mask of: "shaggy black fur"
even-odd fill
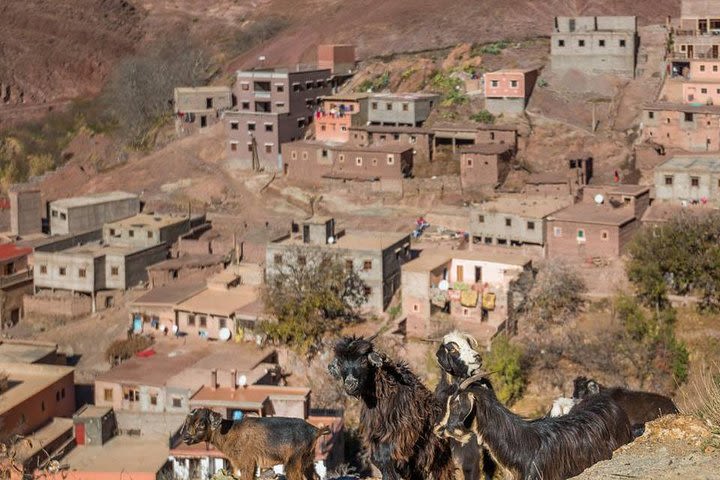
[[[609,396],[625,411],[631,424],[635,436],[642,435],[646,423],[664,415],[680,413],[678,408],[670,398],[656,393],[641,391],[634,391],[619,387],[605,387],[593,380],[582,376],[574,379],[574,386],[573,399],[583,399],[595,394],[601,394]]]
[[[436,353],[436,357],[441,368],[441,376],[434,393],[440,405],[446,405],[449,398],[458,392],[460,383],[473,373],[468,365],[461,359],[457,346],[452,342],[446,343],[441,343]],[[479,445],[477,440],[474,436],[469,442],[463,444],[453,438],[449,438],[453,458],[458,466],[462,471],[464,480],[477,480],[481,478],[481,471],[486,480],[491,480],[495,474],[496,466],[488,451]],[[476,360],[478,368],[482,363],[478,354]],[[436,423],[442,422],[442,417],[438,417]],[[467,348],[471,347],[468,342]]]
[[[444,422],[436,428],[436,434],[444,437],[451,436],[465,443],[474,435],[486,446],[496,461],[517,480],[561,480],[577,475],[596,462],[611,458],[613,450],[633,440],[629,422],[625,413],[613,400],[606,396],[595,395],[583,400],[567,415],[554,418],[545,417],[530,421],[525,420],[511,412],[500,403],[485,378],[472,377],[461,384],[460,391],[451,397]]]
[[[381,471],[383,480],[426,480],[453,480],[454,467],[448,442],[433,435],[434,420],[441,415],[442,407],[431,393],[404,363],[392,361],[383,354],[375,351],[372,341],[363,338],[345,337],[335,345],[335,358],[328,367],[331,375],[342,381],[346,393],[361,400],[360,434],[364,445],[369,451],[372,463]]]

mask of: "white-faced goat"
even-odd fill
[[[580,402],[569,414],[555,418],[545,417],[528,421],[514,414],[500,403],[484,377],[476,375],[463,382],[458,392],[448,400],[445,416],[435,430],[437,435],[444,438],[451,437],[466,444],[473,436],[488,449],[497,463],[516,480],[561,480],[574,476],[599,461],[611,458],[613,451],[632,440],[630,424],[624,411],[611,399],[605,396],[596,395]]]
[[[574,379],[574,387],[573,398],[579,400],[598,394],[606,395],[613,399],[626,413],[632,426],[634,435],[639,437],[644,431],[644,424],[664,415],[680,413],[678,409],[671,399],[662,395],[650,392],[629,390],[621,387],[605,387],[593,380],[581,376]]]
[[[472,336],[455,331],[444,336],[435,356],[441,369],[440,379],[435,390],[435,395],[440,405],[446,405],[449,397],[458,392],[460,383],[477,372],[482,367],[482,360],[480,354],[476,351],[477,341]],[[482,448],[475,438],[464,444],[449,438],[453,458],[458,468],[462,470],[464,480],[477,480],[481,478],[481,472],[489,480],[493,478],[496,466],[486,449]],[[437,419],[437,423],[442,419],[442,415]]]
[[[410,370],[404,363],[393,361],[375,350],[371,339],[347,337],[340,340],[335,347],[335,357],[328,368],[332,376],[342,381],[346,394],[361,399],[360,433],[364,446],[369,452],[372,463],[380,470],[383,480],[422,480],[426,479],[441,480],[453,480],[454,467],[448,442],[432,434],[435,420],[442,412],[442,407],[431,393]]]

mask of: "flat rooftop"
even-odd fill
[[[490,72],[487,72],[486,75],[501,74],[524,74],[536,71],[538,70],[537,66],[532,68],[518,69],[502,69]]]
[[[490,155],[498,155],[504,153],[513,149],[513,147],[509,144],[481,143],[476,144],[464,146],[460,149],[461,153],[472,153]]]
[[[57,344],[41,342],[6,340],[0,341],[0,362],[10,363],[20,363],[33,364],[44,358],[57,352],[58,348]]]
[[[689,155],[683,155],[679,156],[675,156],[656,167],[656,170],[678,170],[685,171],[708,172],[716,173],[720,172],[720,155],[707,156]]]
[[[97,375],[96,381],[115,383],[130,383],[140,385],[161,387],[167,385],[191,388],[184,377],[186,372],[196,369],[205,370],[207,379],[212,368],[223,370],[237,369],[240,373],[250,371],[275,353],[273,349],[260,349],[253,344],[185,341],[181,339],[164,339],[157,342],[151,347],[156,354],[146,357],[134,356],[108,371]]]
[[[685,216],[700,217],[706,215],[720,213],[720,209],[710,205],[691,205],[684,207],[675,203],[667,202],[655,202],[647,208],[642,218],[642,222],[659,223],[663,223],[680,216]]]
[[[390,153],[401,153],[414,149],[409,145],[402,145],[389,143],[387,144],[374,144],[367,146],[355,146],[348,144],[339,145],[333,148],[338,151],[353,152],[367,152]]]
[[[605,225],[614,226],[622,226],[636,219],[634,209],[630,206],[626,206],[615,208],[609,205],[599,205],[592,203],[578,203],[554,213],[549,217],[550,220],[565,221],[580,223]]]
[[[370,93],[369,95],[370,99],[375,100],[405,101],[429,100],[440,97],[440,95],[435,93],[419,92],[406,92],[388,93],[382,92],[380,93]]]
[[[370,125],[364,126],[350,127],[350,130],[357,130],[366,131],[370,133],[386,133],[390,134],[399,133],[420,134],[427,135],[434,133],[431,129],[422,127],[404,126],[389,126]]]
[[[73,417],[76,418],[96,418],[101,417],[112,411],[112,407],[94,406],[96,405],[87,404],[79,410]]]
[[[325,101],[358,101],[362,99],[368,98],[369,94],[367,93],[355,93],[349,92],[351,93],[339,93],[322,97],[319,99]]]
[[[707,105],[689,104],[666,102],[657,102],[653,103],[647,104],[644,107],[645,110],[660,111],[675,111],[693,113],[720,114],[720,105]]]
[[[385,232],[354,231],[348,232],[335,238],[335,243],[331,244],[314,245],[304,243],[301,235],[293,235],[288,238],[285,238],[275,243],[289,245],[301,245],[334,249],[342,249],[366,251],[374,251],[383,250],[406,239],[409,243],[409,233]]]
[[[250,386],[237,388],[223,387],[213,389],[207,386],[203,386],[191,399],[191,405],[216,406],[232,405],[244,408],[261,408],[264,402],[270,399],[286,400],[284,399],[294,400],[307,397],[311,392],[310,388],[259,385],[248,385]]]
[[[55,383],[66,376],[72,374],[75,369],[71,367],[52,365],[9,362],[0,362],[0,372],[3,372],[9,376],[10,388],[6,391],[0,394],[0,416],[20,403],[32,397],[41,391]]]
[[[209,287],[177,305],[177,309],[183,311],[227,317],[231,315],[256,301],[260,296],[260,290],[257,286],[249,285],[240,285],[240,286],[224,290],[216,290]]]
[[[417,272],[427,272],[449,262],[454,259],[503,264],[516,267],[523,267],[531,262],[530,258],[524,256],[519,254],[487,252],[480,250],[455,250],[427,249],[422,251],[418,257],[402,266],[402,271]]]
[[[329,77],[331,74],[331,69],[322,69],[315,66],[301,65],[294,69],[291,69],[286,67],[264,68],[256,70],[237,70],[236,74],[239,80],[258,78],[286,78],[290,75],[295,74],[302,74],[318,72],[327,72]]]
[[[226,86],[200,86],[198,87],[176,87],[174,92],[181,93],[224,93],[231,94],[231,88]]]
[[[568,184],[568,179],[565,175],[557,173],[545,172],[543,173],[535,173],[530,175],[526,181],[527,184],[539,185],[546,184]]]
[[[68,208],[72,208],[92,205],[126,200],[133,199],[138,199],[138,195],[121,191],[112,191],[114,192],[101,193],[55,200],[50,203],[51,207]]]
[[[153,214],[140,213],[136,215],[123,219],[114,222],[106,223],[104,227],[117,228],[144,228],[151,227],[162,228],[190,221],[191,217],[185,216]]]
[[[167,437],[159,435],[135,436],[120,435],[113,438],[102,446],[79,446],[71,450],[69,454],[60,459],[60,463],[69,465],[69,470],[81,472],[118,472],[118,478],[132,478],[132,473],[157,473],[168,460],[169,448]]]
[[[473,205],[473,212],[481,212],[513,214],[531,218],[543,218],[571,204],[572,200],[568,196],[554,197],[536,197],[520,195],[508,195],[486,202]]]
[[[175,258],[169,259],[155,264],[146,268],[150,271],[179,270],[185,268],[199,268],[212,266],[224,263],[225,257],[221,255],[205,254],[190,254]]]
[[[67,255],[89,256],[96,258],[108,255],[121,255],[125,256],[157,247],[157,245],[146,247],[111,245],[104,244],[102,241],[94,241],[82,245],[78,245],[56,252],[36,252],[35,255],[42,254],[53,256],[58,255],[58,256]]]
[[[432,131],[452,131],[473,132],[481,130],[496,131],[517,131],[518,128],[507,125],[483,124],[477,124],[467,123],[459,124],[453,123],[441,122],[432,126]]]
[[[207,287],[205,282],[179,282],[155,288],[130,303],[130,307],[149,306],[156,306],[169,307],[174,306],[203,291]]]

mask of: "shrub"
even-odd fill
[[[110,344],[106,350],[105,355],[106,361],[112,365],[118,364],[130,358],[137,353],[150,347],[153,343],[152,339],[150,337],[139,335],[133,335],[126,339],[117,340]]]
[[[252,22],[238,31],[230,42],[229,49],[232,54],[238,55],[247,51],[252,48],[269,40],[287,27],[290,24],[286,18],[279,16],[267,16]]]
[[[357,91],[362,92],[369,92],[367,91],[375,92],[383,90],[389,86],[390,80],[390,72],[385,72],[382,74],[377,76],[372,79],[367,79],[360,83],[361,84],[357,87]]]
[[[482,110],[479,112],[475,113],[470,116],[470,120],[480,123],[487,124],[493,124],[495,121],[495,116],[487,110]]]
[[[576,313],[584,303],[582,294],[586,291],[585,283],[578,273],[571,267],[563,262],[551,261],[543,264],[539,271],[534,285],[530,293],[530,306],[537,310],[542,321],[562,322],[566,316]]]
[[[509,42],[503,40],[496,42],[482,45],[476,49],[477,54],[482,54],[499,55],[503,50],[509,46]]]
[[[710,424],[712,428],[716,430],[720,429],[720,366],[715,364],[707,371],[703,370],[696,380],[692,384],[694,395],[688,396],[692,414]]]
[[[430,82],[432,89],[441,94],[443,98],[442,102],[443,106],[450,106],[459,105],[467,102],[468,98],[463,91],[463,83],[461,79],[442,72],[436,72],[431,78]]]
[[[486,370],[491,372],[491,379],[496,393],[499,400],[504,403],[511,404],[520,397],[526,385],[526,381],[523,369],[523,353],[521,348],[517,345],[511,343],[506,335],[502,335],[493,340],[490,352],[484,357],[483,362]]]

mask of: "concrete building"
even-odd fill
[[[530,259],[519,255],[460,250],[421,251],[420,256],[404,265],[402,269],[402,299],[403,313],[407,319],[406,325],[409,335],[423,337],[453,328],[472,334],[482,345],[489,345],[490,340],[500,331],[507,329],[513,332],[514,316],[524,302],[523,291],[528,292],[533,276]],[[452,325],[445,324],[435,315],[441,312],[448,314]]]
[[[535,85],[539,73],[537,69],[504,69],[484,74],[484,84],[485,106],[488,111],[495,115],[508,114],[521,114],[525,108]]]
[[[356,145],[375,145],[379,146],[390,145],[397,145],[410,147],[413,151],[413,164],[423,162],[428,162],[432,161],[434,134],[432,130],[421,127],[407,127],[379,126],[369,125],[367,126],[350,128],[350,134],[349,143]]]
[[[102,228],[105,223],[111,222],[135,215],[140,212],[140,201],[137,195],[125,192],[116,191],[116,192],[105,193],[62,199],[51,202],[49,206],[50,232],[54,235],[74,234]]]
[[[367,119],[370,125],[393,126],[404,126],[421,127],[430,114],[433,108],[440,98],[438,94],[424,93],[371,93],[368,99]]]
[[[169,246],[175,243],[179,237],[200,226],[207,224],[205,215],[185,216],[150,214],[142,213],[118,221],[107,223],[103,226],[103,242],[109,245],[135,247],[148,247],[164,243]]]
[[[716,156],[679,155],[671,158],[655,168],[655,196],[656,200],[672,201],[690,203],[717,203],[720,198],[720,157]]]
[[[720,105],[706,105],[702,106],[662,102],[645,106],[641,128],[643,140],[666,149],[674,148],[692,152],[715,152],[720,151]]]
[[[32,249],[28,247],[19,247],[14,244],[1,244],[0,249],[0,331],[17,324],[23,316],[23,297],[27,294],[33,294],[33,272],[28,263],[28,256],[32,253]]]
[[[461,147],[478,144],[501,144],[510,145],[513,149],[517,149],[517,138],[518,136],[516,127],[501,125],[491,125],[455,124],[441,123],[433,126],[432,130],[434,131],[432,150],[434,155],[441,149],[445,149],[449,148],[452,154],[456,154]]]
[[[293,225],[290,234],[270,243],[267,248],[266,269],[267,277],[284,274],[287,265],[312,262],[316,255],[325,253],[337,256],[339,260],[344,262],[347,269],[355,269],[367,285],[367,299],[364,308],[377,313],[384,312],[400,285],[400,269],[402,264],[410,258],[410,236],[405,233],[364,231],[347,232],[336,229],[334,218],[314,217]]]
[[[149,413],[188,413],[190,409],[190,398],[208,382],[212,375],[217,381],[225,383],[244,375],[248,385],[257,383],[274,384],[280,380],[276,369],[277,359],[274,350],[262,350],[251,344],[210,343],[193,341],[180,342],[170,339],[161,338],[145,356],[134,356],[109,370],[98,375],[95,380],[95,406],[107,407],[119,412],[127,411]]]
[[[720,40],[717,35],[720,31],[720,7],[717,2],[705,0],[682,0],[681,5],[681,16],[678,27],[673,30],[673,51],[671,57],[674,72],[682,72],[683,68],[688,68],[691,61],[698,59],[703,60],[720,58],[719,52]]]
[[[227,153],[228,162],[231,167],[245,169],[253,169],[253,151],[257,153],[260,168],[271,171],[281,171],[282,163],[280,144],[304,138],[306,129],[312,122],[319,98],[332,93],[331,74],[329,69],[285,71],[278,70],[256,71],[238,71],[233,92],[237,100],[237,109],[224,113],[224,123],[228,138]]]
[[[66,365],[66,359],[65,355],[58,352],[58,345],[54,343],[48,342],[29,340],[13,339],[4,339],[0,341],[0,362],[7,363],[49,364],[50,365]]]
[[[514,149],[508,144],[477,144],[461,148],[460,169],[461,186],[464,190],[488,188],[493,189],[504,182],[510,170],[510,163],[514,156]]]
[[[42,233],[42,204],[41,193],[39,189],[21,188],[11,188],[8,193],[10,201],[11,215],[11,235],[24,236]]]
[[[179,87],[174,89],[174,107],[176,131],[178,135],[194,133],[199,130],[218,123],[222,112],[234,107],[231,88],[224,86],[204,86],[202,87]]]
[[[205,254],[184,254],[177,258],[173,258],[151,265],[147,267],[149,286],[154,289],[162,286],[175,284],[193,279],[204,279],[213,274],[218,273],[223,270],[226,262],[225,257],[221,255]]]
[[[355,46],[350,44],[322,44],[317,46],[317,61],[319,69],[329,69],[333,74],[344,75],[354,72],[356,69],[357,60]]]
[[[357,146],[350,144],[325,143],[314,141],[297,141],[283,145],[284,174],[290,178],[306,181],[316,182],[323,178],[338,178],[342,179],[372,181],[382,179],[401,179],[411,175],[413,164],[413,151],[410,147],[396,144]]]
[[[320,105],[315,114],[315,139],[323,142],[348,142],[350,138],[350,131],[351,127],[363,126],[367,124],[367,102],[368,94],[337,94],[320,99]]]
[[[587,16],[585,17],[555,17],[554,28],[551,37],[551,64],[553,72],[561,72],[573,69],[596,74],[610,74],[634,77],[638,41],[636,16]]]
[[[582,201],[552,214],[547,218],[547,254],[549,258],[576,258],[583,259],[619,257],[639,227],[641,218],[649,206],[650,187],[634,185],[614,185],[610,186],[588,186],[583,189]]]
[[[546,244],[545,222],[549,215],[571,204],[572,200],[569,196],[551,197],[538,197],[534,198],[523,195],[505,195],[494,200],[473,205],[470,210],[469,230],[473,243],[478,244],[513,246],[520,246],[526,244],[542,246]]]
[[[0,393],[0,417],[3,421],[0,425],[0,438],[7,438],[11,435],[28,435],[48,424],[54,417],[71,417],[75,409],[74,369],[71,367],[33,363],[16,363],[0,362],[0,371],[7,375],[10,388]]]

